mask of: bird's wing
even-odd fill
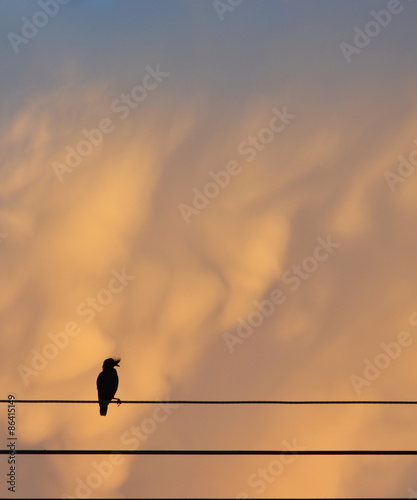
[[[118,378],[116,370],[113,372],[108,373],[104,372],[100,373],[97,379],[97,387],[99,400],[109,400],[113,399],[118,387]]]

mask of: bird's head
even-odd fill
[[[107,358],[103,363],[103,370],[114,368],[112,367],[117,366],[119,367],[120,358]]]

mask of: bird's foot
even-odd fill
[[[117,403],[117,406],[120,406],[122,402],[121,401],[119,398],[115,398]]]

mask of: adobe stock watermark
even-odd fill
[[[258,468],[256,472],[252,473],[247,480],[247,484],[250,488],[250,493],[245,492],[241,492],[235,497],[238,499],[243,499],[252,498],[256,495],[260,495],[265,492],[268,487],[277,480],[278,477],[282,475],[287,466],[291,465],[296,460],[299,451],[306,450],[306,447],[298,445],[295,438],[293,442],[283,441],[283,451],[279,454],[279,458],[274,459],[269,462],[266,467]]]
[[[127,450],[139,450],[142,444],[152,435],[156,432],[160,425],[164,423],[180,406],[179,404],[171,403],[168,401],[159,403],[154,409],[150,417],[146,417],[141,420],[138,425],[133,425],[120,436],[120,442],[122,446],[127,446]],[[125,457],[118,452],[109,454],[108,458],[99,462],[95,460],[91,464],[92,471],[87,474],[84,478],[76,477],[75,496],[64,494],[60,498],[77,498],[84,499],[88,498],[92,495],[93,491],[100,487],[113,473],[116,467],[123,465],[125,461]]]
[[[356,393],[357,394],[361,394],[364,387],[368,387],[380,376],[382,372],[389,368],[394,360],[398,359],[404,349],[412,344],[414,339],[408,331],[400,331],[395,339],[390,342],[386,343],[383,342],[379,344],[380,350],[372,359],[366,358],[363,360],[364,368],[361,376],[356,374],[350,375],[349,379]],[[408,321],[410,326],[417,327],[417,312],[413,312],[410,316]]]
[[[69,174],[75,170],[81,163],[83,159],[91,155],[94,150],[103,143],[105,136],[110,134],[117,128],[112,117],[105,117],[98,123],[96,128],[88,129],[83,129],[81,132],[82,137],[75,145],[66,145],[64,162],[52,161],[51,166],[59,182],[63,182],[64,176]],[[149,65],[145,67],[146,73],[142,79],[141,84],[134,86],[128,94],[122,94],[112,101],[110,107],[111,112],[121,121],[124,121],[130,114],[135,109],[147,98],[150,92],[155,91],[170,74],[169,72],[162,71],[158,63],[154,69]]]
[[[223,332],[223,338],[230,354],[234,354],[236,350],[236,346],[244,343],[264,323],[265,319],[270,317],[275,312],[276,308],[285,303],[287,299],[287,295],[281,288],[275,288],[270,293],[268,298],[260,301],[254,300],[254,309],[250,312],[246,318],[239,316],[236,321],[237,325],[235,333]],[[311,255],[303,259],[301,264],[294,264],[282,274],[282,282],[289,287],[290,291],[294,292],[300,288],[301,284],[319,269],[320,263],[327,260],[341,244],[333,241],[329,234],[325,239],[321,237],[316,238],[317,245],[314,249]]]
[[[225,14],[233,12],[236,8],[242,4],[244,0],[213,0],[212,4],[221,22],[223,22],[225,18]]]
[[[6,447],[9,454],[7,460],[9,470],[6,476],[7,480],[6,481],[8,485],[8,491],[16,493],[17,487],[17,460],[16,456],[17,442],[16,407],[15,402],[16,398],[13,394],[9,394],[8,397],[7,418],[8,428],[8,434]]]
[[[415,172],[417,164],[417,149],[413,149],[409,153],[407,158],[402,155],[398,155],[398,164],[395,173],[387,169],[384,173],[384,177],[386,180],[389,188],[391,192],[395,192],[397,184],[401,184]],[[413,142],[417,145],[417,138]]]
[[[341,42],[339,46],[346,61],[350,63],[354,54],[360,54],[371,42],[371,40],[377,37],[381,33],[382,29],[387,27],[392,21],[394,16],[402,12],[405,9],[400,0],[389,0],[385,8],[378,11],[372,10],[370,12],[370,16],[371,18],[362,28],[357,25],[353,28],[354,34],[353,39],[353,43]]]
[[[234,159],[227,162],[225,168],[217,171],[210,171],[208,175],[212,180],[206,182],[202,188],[193,187],[191,205],[183,203],[178,204],[179,210],[186,224],[190,224],[190,218],[194,215],[198,215],[207,208],[213,199],[217,198],[221,192],[229,186],[233,178],[239,175],[244,170],[238,160]],[[236,146],[238,154],[244,157],[247,163],[253,162],[256,157],[260,152],[264,151],[269,144],[273,142],[277,135],[283,132],[296,117],[297,115],[288,112],[285,105],[281,110],[276,107],[271,108],[272,114],[267,126],[262,128],[254,135],[250,135]]]
[[[19,54],[21,44],[25,45],[37,35],[41,29],[45,27],[49,23],[50,19],[55,17],[60,10],[61,6],[68,4],[71,0],[38,0],[37,4],[41,8],[31,16],[31,19],[25,16],[21,17],[22,25],[19,35],[13,32],[8,32],[7,37],[15,53]]]
[[[409,487],[407,491],[409,495],[405,498],[412,499],[417,499],[417,492],[413,487]]]
[[[43,346],[41,350],[31,349],[32,358],[29,366],[21,364],[17,365],[17,370],[25,386],[29,385],[29,379],[36,376],[48,366],[50,362],[56,358],[60,352],[64,350],[69,344],[71,339],[79,335],[82,331],[79,321],[70,320],[66,322],[62,330],[55,333],[51,332],[47,334],[50,341]],[[76,307],[76,314],[83,319],[87,325],[92,322],[98,313],[102,312],[113,300],[115,295],[121,294],[135,277],[126,273],[125,266],[120,272],[115,269],[111,271],[112,276],[108,282],[107,286],[99,290],[95,296],[89,296]]]

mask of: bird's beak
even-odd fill
[[[116,364],[115,362],[115,366],[121,367],[120,366],[118,361]]]

